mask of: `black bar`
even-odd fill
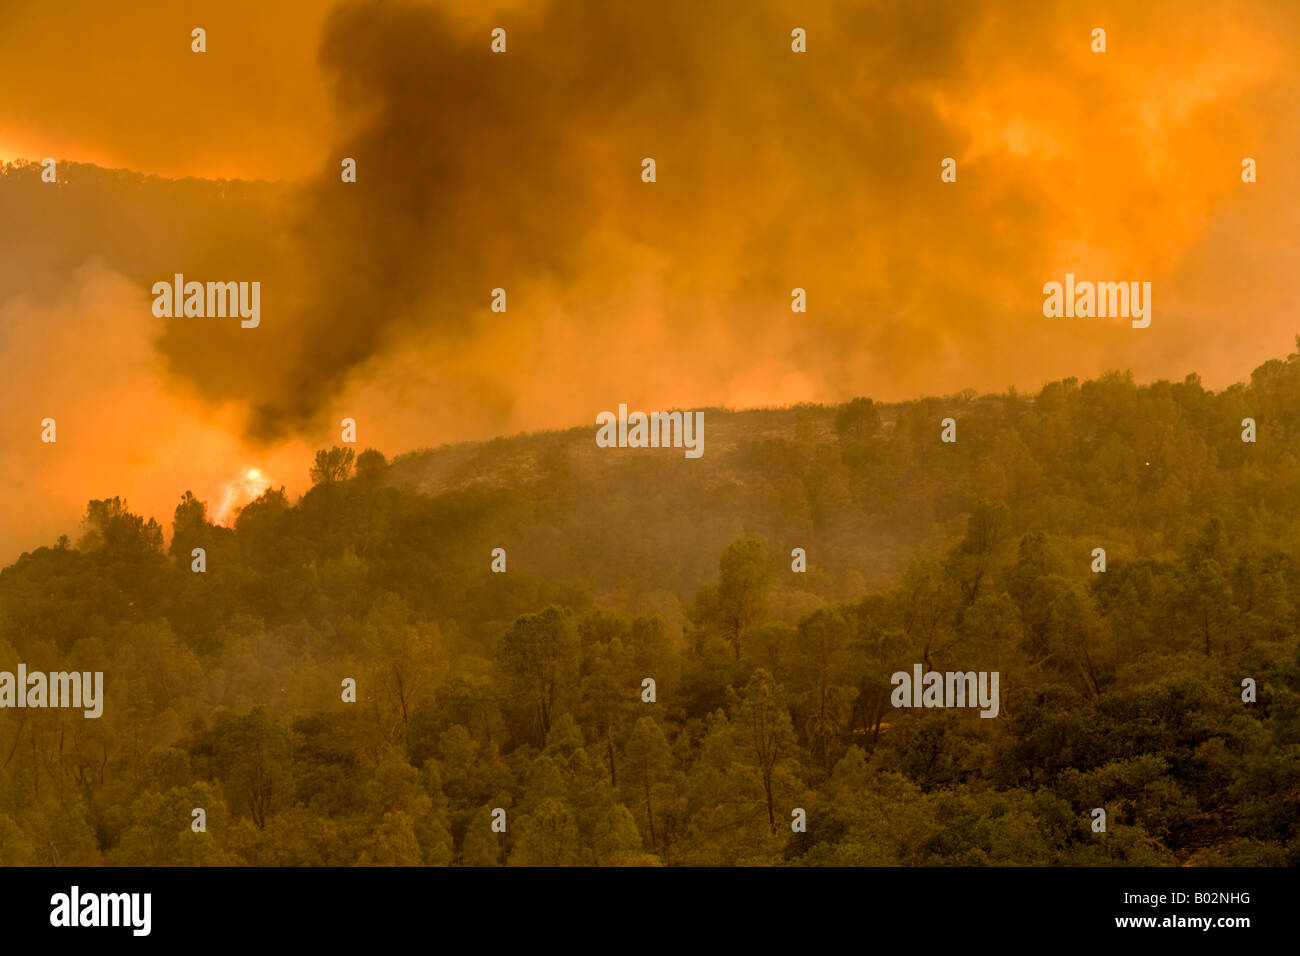
[[[5,938],[105,943],[113,939],[128,945],[246,943],[283,939],[302,945],[333,946],[415,936],[439,947],[495,949],[507,941],[530,947],[609,944],[606,948],[745,942],[765,947],[824,947],[843,934],[877,944],[902,932],[922,950],[960,938],[969,942],[1123,940],[1149,946],[1203,939],[1218,947],[1277,937],[1294,922],[1284,908],[1294,901],[1295,872],[1287,869],[1179,868],[1087,869],[833,869],[829,868],[637,869],[221,869],[130,869],[45,868],[1,870]],[[52,898],[76,885],[83,904],[87,894],[150,893],[149,934],[136,936],[132,927],[51,926]],[[1155,926],[1117,925],[1125,919],[1154,919]],[[1176,922],[1209,918],[1209,928]],[[1248,925],[1221,925],[1215,921],[1243,919]]]

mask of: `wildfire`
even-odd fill
[[[239,510],[244,506],[258,497],[270,487],[271,483],[260,469],[255,467],[246,467],[238,477],[226,485],[220,502],[214,510],[212,518],[215,523],[228,527],[232,526]]]

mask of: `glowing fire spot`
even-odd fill
[[[212,520],[217,524],[228,527],[232,526],[239,510],[250,502],[254,500],[270,487],[271,483],[259,468],[249,467],[244,469],[240,476],[225,486],[222,499],[213,511]]]

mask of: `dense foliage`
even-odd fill
[[[883,407],[861,398],[842,406],[706,413],[706,455],[696,462],[671,451],[597,449],[587,428],[399,456],[335,449],[318,453],[311,490],[296,503],[274,489],[243,509],[231,529],[210,524],[204,503],[185,494],[167,535],[116,499],[90,502],[81,536],[25,555],[0,574],[0,669],[104,671],[107,701],[98,720],[67,710],[0,710],[0,864],[1293,864],[1300,862],[1300,355],[1256,369],[1250,383],[1213,394],[1195,379],[1137,387],[1128,376],[1048,384],[1037,397],[962,395]],[[998,670],[1003,706],[994,720],[968,710],[891,708],[889,675],[917,663],[940,670]],[[940,418],[957,419],[958,442],[940,443]],[[1093,807],[1107,808],[1108,832],[1091,832]],[[1244,417],[1258,422],[1258,443],[1240,440]],[[791,571],[792,549],[806,549],[808,573]],[[1258,702],[1242,702],[1242,679],[1257,681]],[[191,572],[191,552],[205,548],[207,572]],[[194,807],[205,808],[207,832],[191,832]],[[506,573],[489,570],[496,547],[507,551]],[[496,807],[508,811],[504,835],[489,825]],[[1107,549],[1106,573],[1090,569],[1096,547]],[[357,702],[342,701],[343,679],[356,679]],[[794,809],[807,810],[807,832],[791,830]],[[641,700],[645,677],[656,680],[656,703]]]

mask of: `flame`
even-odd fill
[[[261,469],[249,466],[245,468],[238,477],[225,486],[221,501],[213,511],[212,520],[217,524],[231,528],[240,509],[258,497],[270,487],[271,483],[265,476]]]

